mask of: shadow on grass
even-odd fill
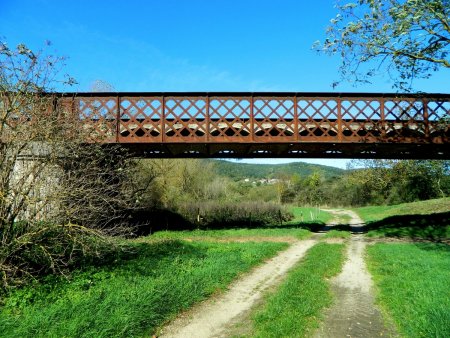
[[[449,240],[450,212],[445,212],[426,215],[408,215],[388,217],[382,220],[368,223],[364,228],[371,235],[376,236],[393,237],[398,238],[405,237],[413,239],[423,239],[435,241],[437,242]]]
[[[436,243],[416,243],[415,245],[421,249],[422,250],[428,251],[432,251],[436,253],[441,253],[450,254],[450,245],[443,243],[439,243],[434,242]]]
[[[128,244],[120,251],[116,251],[115,254],[101,260],[87,264],[78,271],[83,272],[92,270],[113,271],[116,275],[122,273],[127,274],[131,271],[135,274],[147,276],[153,275],[154,271],[158,269],[161,261],[172,261],[177,257],[182,255],[184,259],[202,259],[206,257],[206,249],[204,250],[187,242],[174,239],[151,242],[136,242]]]
[[[57,288],[54,287],[47,290],[46,285],[57,285],[62,290],[66,287],[70,287],[70,280],[75,280],[83,290],[87,290],[102,280],[111,278],[111,276],[128,276],[132,270],[133,275],[148,276],[155,276],[159,268],[167,262],[173,261],[181,255],[185,259],[193,259],[200,260],[206,257],[206,251],[196,246],[177,240],[164,240],[166,241],[135,243],[129,244],[121,250],[111,251],[101,259],[93,260],[87,260],[77,266],[72,267],[70,274],[65,276],[49,274],[42,275],[35,280],[43,283],[40,290],[35,290],[36,294],[43,294],[52,292]],[[69,280],[66,276],[70,276]]]
[[[368,233],[369,236],[379,237],[404,238],[429,240],[437,242],[448,242],[450,233],[450,212],[439,213],[424,215],[409,215],[393,216],[377,221],[371,222],[361,226],[357,226],[346,224],[328,225],[322,222],[307,223],[299,222],[284,222],[276,224],[264,224],[259,222],[251,221],[231,222],[215,224],[196,224],[189,221],[178,214],[168,210],[152,210],[150,213],[148,210],[133,214],[131,218],[132,223],[137,224],[135,234],[138,236],[145,236],[157,231],[166,230],[176,231],[200,229],[205,230],[243,229],[304,229],[314,232],[327,232],[331,230],[348,231],[354,234]]]
[[[362,234],[367,233],[371,236],[377,237],[378,236],[396,238],[422,239],[437,242],[450,242],[450,212],[439,213],[424,215],[412,215],[392,216],[378,221],[370,222],[364,225],[357,226],[346,224],[327,225],[318,223],[312,224],[298,224],[299,227],[307,229],[313,232],[327,232],[331,230],[346,231],[356,234]]]
[[[131,214],[129,219],[130,223],[135,225],[135,236],[146,236],[158,231],[173,231],[196,230],[196,229],[207,230],[245,229],[305,229],[314,232],[320,231],[325,227],[325,223],[321,222],[308,223],[298,222],[282,222],[274,224],[269,224],[259,221],[251,220],[233,221],[222,223],[216,223],[200,224],[191,222],[179,214],[169,210],[157,209],[159,210],[144,210],[136,211]]]
[[[167,319],[205,297],[222,285],[222,271],[216,271],[210,281],[202,283],[209,266],[205,266],[196,273],[193,268],[198,264],[201,269],[204,261],[212,263],[208,249],[200,244],[192,244],[175,240],[146,243],[133,243],[131,251],[124,253],[111,263],[102,262],[73,271],[69,280],[59,276],[50,275],[39,282],[25,288],[13,290],[5,299],[5,303],[0,305],[0,309],[5,315],[0,317],[0,326],[5,323],[1,336],[15,337],[42,336],[55,336],[78,337],[81,332],[83,337],[113,337],[124,336],[128,337],[147,336]],[[7,313],[16,313],[22,316],[8,316]],[[223,272],[230,279],[230,270]],[[61,328],[61,323],[68,324],[68,328]],[[116,309],[110,312],[109,307]]]

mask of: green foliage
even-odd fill
[[[229,177],[236,181],[240,181],[246,178],[255,179],[264,179],[277,178],[281,176],[285,176],[290,177],[294,175],[302,177],[307,176],[319,171],[322,172],[324,177],[329,178],[341,175],[345,171],[338,168],[320,165],[308,164],[309,163],[296,162],[285,164],[258,164],[238,163],[220,160],[214,160],[212,161],[218,175]]]
[[[322,173],[318,171],[314,171],[312,174],[304,178],[305,179],[297,178],[294,182],[296,183],[292,185],[291,189],[296,192],[295,203],[302,205],[323,205],[327,199],[327,185],[333,180],[326,180]]]
[[[281,243],[191,243],[172,241],[149,242],[134,243],[134,255],[121,257],[109,265],[85,268],[81,271],[74,271],[69,280],[57,277],[49,277],[45,283],[38,283],[10,293],[4,301],[5,305],[0,310],[1,337],[125,337],[148,336],[155,333],[156,328],[175,316],[179,312],[223,289],[239,274],[249,269],[288,245]]]
[[[304,259],[293,269],[277,291],[269,295],[264,308],[257,312],[254,318],[254,337],[303,337],[311,334],[314,328],[318,327],[322,310],[331,304],[332,296],[327,280],[338,273],[341,269],[344,259],[344,244],[330,244],[320,243],[311,248]]]
[[[318,42],[314,45],[318,50],[331,54],[339,54],[342,60],[339,70],[343,80],[348,80],[355,83],[362,82],[369,82],[371,77],[381,74],[388,74],[394,81],[396,87],[403,90],[410,90],[413,79],[418,78],[429,78],[433,72],[443,68],[450,68],[450,4],[448,0],[361,0],[354,3],[337,4],[338,13],[327,30],[327,39],[322,43]]]
[[[241,204],[245,201],[264,202],[310,206],[328,205],[337,207],[388,204],[393,204],[440,197],[450,194],[450,161],[401,161],[385,160],[359,161],[354,164],[359,169],[345,171],[338,169],[334,171],[318,169],[313,166],[310,171],[297,172],[286,169],[304,168],[302,163],[295,163],[280,166],[245,164],[222,161],[205,161],[199,160],[183,162],[183,160],[146,160],[141,162],[143,170],[136,171],[142,175],[136,180],[136,186],[144,187],[139,198],[140,205],[145,208],[160,207],[173,210],[184,209],[183,205],[195,203]],[[276,179],[270,183],[258,181],[263,179],[267,180],[272,177]],[[141,182],[152,181],[146,185]],[[180,180],[180,175],[186,177]],[[243,178],[250,178],[244,182]]]
[[[234,186],[240,186],[240,199],[245,199],[251,201],[274,202],[278,202],[280,196],[276,185],[268,185],[256,184],[256,186],[252,185],[245,185],[238,183]]]
[[[450,253],[448,245],[438,244],[380,244],[367,247],[368,267],[374,279],[378,292],[377,299],[384,309],[394,320],[400,334],[406,337],[450,337],[450,299],[448,295],[450,288]]]
[[[422,160],[418,161],[410,160],[401,161],[387,160],[366,160],[355,162],[353,165],[364,168],[353,170],[334,183],[330,190],[330,195],[341,202],[344,205],[359,206],[385,204],[396,204],[406,202],[410,202],[440,197],[450,194],[445,185],[445,180],[450,176],[449,161],[426,161]]]
[[[220,200],[224,197],[227,184],[226,180],[217,176],[214,171],[212,163],[205,160],[191,159],[146,159],[137,161],[137,170],[134,171],[131,181],[137,196],[139,206],[143,208],[164,208],[175,209],[177,205],[184,202],[206,200],[212,199],[216,200]]]

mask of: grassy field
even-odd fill
[[[333,218],[333,215],[325,211],[318,208],[306,207],[291,207],[291,211],[294,215],[294,219],[288,222],[288,224],[307,223],[318,223],[325,224]]]
[[[392,216],[411,215],[425,215],[429,214],[450,212],[450,197],[447,198],[435,199],[410,203],[387,206],[371,206],[354,209],[365,222],[370,222],[379,221]]]
[[[240,229],[212,230],[175,231],[160,231],[153,234],[152,238],[187,239],[185,238],[204,240],[220,240],[235,239],[255,237],[292,237],[298,239],[305,239],[312,235],[310,231],[319,229],[334,216],[327,212],[316,208],[291,207],[291,211],[294,215],[294,219],[280,226],[279,224],[268,227],[252,229],[248,229],[244,228]]]
[[[378,301],[386,312],[393,318],[401,335],[408,337],[450,337],[450,246],[443,244],[422,243],[418,244],[383,244],[379,243],[368,247],[368,266],[378,290]]]
[[[367,224],[368,237],[404,237],[416,239],[426,239],[436,241],[448,241],[450,238],[450,198],[443,198],[431,200],[388,206],[375,206],[360,208],[355,210]]]
[[[195,242],[191,243],[171,240],[132,243],[136,252],[130,257],[124,257],[107,266],[91,268],[75,272],[69,280],[49,278],[45,282],[37,283],[11,293],[0,310],[0,337],[148,337],[159,326],[193,304],[223,289],[241,273],[260,263],[288,245],[284,243],[217,243]]]
[[[311,234],[311,232],[305,229],[293,228],[270,228],[266,229],[238,229],[216,230],[204,230],[182,231],[164,231],[156,232],[151,238],[155,238],[186,239],[186,238],[204,240],[223,240],[223,241],[235,239],[243,239],[275,237],[291,237],[299,239],[307,239]]]
[[[331,304],[332,298],[327,279],[337,274],[341,269],[344,259],[344,244],[331,244],[319,243],[309,250],[306,257],[298,263],[275,293],[269,295],[262,309],[256,312],[253,318],[254,330],[251,337],[302,337],[312,332],[319,324],[321,313],[323,309]]]

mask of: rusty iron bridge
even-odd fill
[[[341,93],[247,92],[195,92],[189,93],[169,92],[141,93],[61,93],[57,97],[78,116],[94,141],[109,144],[121,144],[137,156],[148,157],[193,157],[244,158],[267,157],[304,158],[351,158],[450,159],[450,94]]]

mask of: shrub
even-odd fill
[[[99,231],[78,225],[72,224],[59,225],[43,222],[35,223],[19,222],[14,224],[14,235],[0,247],[0,294],[8,288],[21,285],[38,276],[51,273],[58,274],[64,273],[70,268],[87,259],[99,259],[112,252],[118,247],[116,242],[106,237]]]
[[[264,226],[281,224],[293,218],[293,216],[287,209],[280,205],[274,203],[254,202],[230,203],[223,203],[215,201],[208,201],[206,202],[185,203],[179,206],[179,213],[188,220],[200,228],[218,228],[241,227],[246,227],[251,228]]]

